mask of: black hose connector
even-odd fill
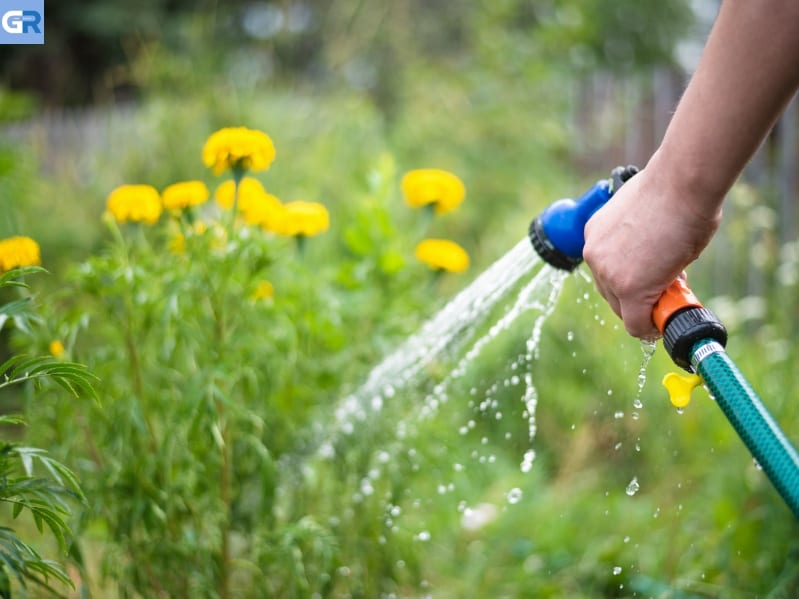
[[[693,349],[697,342],[707,339],[712,339],[725,347],[728,338],[726,329],[713,312],[703,307],[687,307],[674,313],[669,319],[664,328],[663,335],[663,344],[675,364],[692,373],[691,358]]]

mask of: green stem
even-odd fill
[[[123,317],[124,340],[129,359],[130,374],[141,417],[144,422],[150,437],[150,448],[153,452],[156,447],[156,436],[152,425],[141,403],[143,399],[143,381],[137,343],[134,333],[132,320],[135,310],[131,297],[131,293],[125,293],[122,299],[125,310]],[[121,262],[125,270],[131,269],[129,250],[127,243],[115,220],[111,220],[108,225],[117,243],[121,254]]]
[[[229,226],[229,236],[231,239],[234,228],[238,210],[240,186],[240,184],[245,174],[245,169],[238,165],[235,165],[232,169],[232,177],[234,184],[234,188],[233,203],[231,209],[231,214]]]
[[[304,234],[300,234],[295,236],[296,243],[297,253],[300,259],[304,258],[306,250],[307,242],[307,238]]]
[[[214,403],[221,441],[221,461],[219,477],[219,497],[223,511],[223,518],[220,526],[221,544],[218,560],[219,579],[217,592],[220,599],[227,599],[231,598],[230,589],[230,579],[232,558],[230,542],[232,502],[232,485],[233,471],[232,440],[231,428],[228,424],[226,414],[226,407],[222,398],[216,398]],[[212,291],[208,298],[214,321],[214,344],[216,356],[215,363],[220,363],[227,354],[226,342],[228,337],[227,322],[225,307],[225,292],[226,284],[221,286],[211,286]],[[210,283],[210,273],[206,273]]]
[[[221,401],[216,403],[220,418],[221,432],[223,442],[222,453],[222,467],[220,475],[220,498],[224,508],[224,517],[222,535],[222,543],[220,555],[220,584],[219,595],[221,599],[229,599],[230,595],[229,585],[230,575],[230,565],[232,561],[230,542],[232,490],[232,459],[231,442],[228,425],[223,418],[224,408]]]

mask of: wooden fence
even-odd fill
[[[797,145],[799,141],[799,100],[794,98],[771,133],[751,161],[725,204],[722,226],[713,241],[694,268],[712,283],[706,287],[711,294],[740,296],[765,294],[792,265],[784,263],[794,259],[793,244],[799,245],[796,201],[799,194],[799,156]],[[616,164],[645,164],[661,140],[687,80],[687,76],[673,71],[657,70],[651,76],[623,79],[599,75],[579,83],[574,94],[573,126],[583,141],[575,153],[575,162],[584,173],[601,173]]]

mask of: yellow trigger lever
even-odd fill
[[[678,408],[684,408],[690,402],[692,389],[702,384],[702,378],[696,374],[681,374],[672,372],[665,375],[662,381],[663,386],[667,389],[671,403]]]

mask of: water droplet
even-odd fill
[[[614,566],[612,570],[613,575],[617,575],[621,574],[622,570],[622,567],[618,566]]]
[[[628,496],[632,496],[636,494],[639,490],[640,486],[638,482],[637,477],[633,477],[633,478],[627,486],[626,489],[626,493]]]
[[[633,402],[633,406],[637,409],[641,409],[643,406],[643,404],[640,398],[635,398]]]
[[[508,503],[512,504],[516,504],[520,502],[522,498],[523,494],[522,490],[517,487],[508,491],[507,495],[507,499]]]
[[[634,420],[638,420],[640,416],[638,412],[636,411],[634,411],[633,413],[632,411],[631,418]]]
[[[630,539],[630,537],[629,536],[625,536],[623,540],[623,541],[625,544],[629,543]]]
[[[567,334],[567,340],[569,341],[573,341],[574,337],[574,335],[573,331],[568,331]]]
[[[678,407],[676,410],[677,414],[679,415],[683,415],[685,410],[681,407]]]
[[[757,459],[753,459],[753,464],[756,469],[761,470],[764,468],[762,466]]]
[[[426,542],[430,540],[431,536],[429,532],[425,530],[420,532],[416,535],[416,539],[422,542]]]
[[[533,462],[535,458],[535,450],[530,449],[525,452],[520,468],[523,473],[528,473],[532,468]]]
[[[616,411],[614,414],[614,418],[616,419],[620,419],[624,417],[624,412],[622,411]]]

